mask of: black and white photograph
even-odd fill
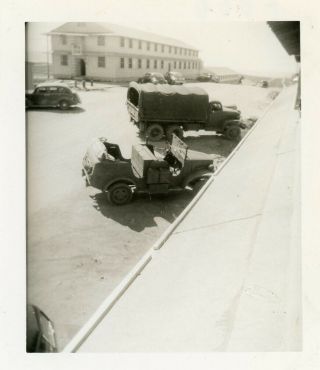
[[[209,356],[212,368],[262,370],[273,367],[278,370],[317,369],[319,341],[311,339],[319,327],[315,296],[312,289],[317,268],[316,240],[307,217],[319,211],[313,193],[317,183],[306,184],[306,173],[315,172],[312,126],[305,128],[311,103],[316,105],[316,95],[306,93],[311,74],[320,75],[311,59],[313,51],[311,40],[302,36],[320,27],[312,18],[298,12],[298,8],[281,5],[275,1],[250,8],[250,2],[180,1],[92,2],[92,8],[72,0],[67,10],[59,3],[52,13],[42,4],[35,15],[18,1],[11,2],[10,14],[18,14],[17,33],[21,48],[9,41],[4,63],[15,59],[9,72],[20,82],[16,85],[1,67],[3,86],[12,85],[2,100],[7,106],[2,119],[7,122],[8,110],[16,111],[11,130],[19,136],[7,140],[4,155],[6,180],[15,194],[6,218],[19,221],[10,236],[16,243],[17,260],[3,254],[4,272],[21,287],[17,296],[7,283],[3,291],[4,302],[12,301],[17,320],[12,324],[2,347],[10,353],[12,332],[20,336],[16,344],[23,363],[32,369],[31,361],[44,361],[48,370],[55,367],[46,357],[63,359],[77,361],[80,367],[113,358],[112,368],[117,359],[125,362],[124,368],[138,368],[138,362],[129,362],[133,354],[150,360],[169,355],[192,356],[192,362],[185,361],[185,367],[209,368],[209,362],[201,363]],[[6,36],[14,26],[7,19],[0,32]],[[19,183],[10,179],[9,172],[19,172]],[[9,160],[15,150],[21,163]],[[5,188],[2,193],[5,204],[10,204]],[[19,216],[13,215],[20,200]],[[9,310],[2,306],[3,319]],[[154,369],[168,367],[160,362]],[[19,272],[14,278],[11,266]]]

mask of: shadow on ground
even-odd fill
[[[51,107],[53,108],[45,107],[31,107],[26,109],[28,110],[26,111],[37,111],[53,113],[67,114],[81,113],[85,112],[85,109],[84,109],[80,107],[69,107],[71,108],[64,110],[60,110],[62,109]]]
[[[185,192],[177,193],[173,193],[165,195],[154,195],[150,196],[146,194],[140,195],[135,195],[132,202],[126,205],[121,206],[117,206],[109,204],[104,193],[99,193],[90,197],[93,199],[93,207],[100,212],[104,217],[109,218],[137,232],[143,231],[144,229],[157,226],[156,218],[161,218],[171,223],[176,219],[192,199],[193,195],[187,191]]]

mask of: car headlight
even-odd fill
[[[210,164],[208,167],[209,170],[213,172],[215,171],[215,168],[214,164]]]

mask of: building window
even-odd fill
[[[174,53],[177,54],[177,47],[174,48]]]
[[[98,67],[101,68],[105,68],[105,57],[103,56],[99,56],[98,59]]]
[[[66,35],[60,35],[60,40],[63,45],[66,45],[67,43],[67,39]]]
[[[154,45],[154,51],[157,51],[158,50],[158,46],[156,42]]]
[[[147,42],[147,50],[150,50],[150,42]]]
[[[141,59],[138,59],[138,68],[141,69],[142,67],[142,63]]]
[[[129,48],[132,48],[133,46],[133,40],[131,39],[129,39]]]
[[[169,46],[169,53],[171,53],[172,48],[173,47]]]
[[[122,36],[120,39],[120,46],[123,47],[125,46],[125,40]]]
[[[165,61],[161,60],[161,69],[165,68],[164,67],[164,62]]]
[[[105,37],[103,36],[98,36],[97,41],[97,45],[100,46],[104,46],[105,44]]]
[[[150,68],[150,61],[148,58],[146,61],[146,68]]]
[[[164,45],[161,45],[161,51],[163,54],[164,50]]]
[[[67,66],[68,64],[68,55],[61,55],[61,60],[60,58],[61,65]]]
[[[130,68],[131,70],[132,66],[132,58],[129,58],[128,61],[128,68]]]
[[[120,59],[120,68],[123,69],[124,67],[124,59],[122,56]]]
[[[188,69],[190,69],[190,60],[188,63]]]
[[[184,69],[186,69],[186,61],[184,61]]]
[[[142,49],[142,42],[140,39],[138,43],[138,48],[141,49]]]
[[[177,64],[175,60],[174,62],[174,69],[178,68],[177,67]]]
[[[180,55],[182,55],[182,48],[180,48]]]
[[[181,61],[179,61],[179,69],[181,69]]]
[[[154,67],[156,70],[157,66],[157,60],[155,58],[154,63]]]

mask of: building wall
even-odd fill
[[[104,45],[98,45],[97,36],[70,36],[52,35],[53,62],[53,72],[55,77],[66,78],[74,77],[80,75],[80,68],[79,59],[83,59],[86,64],[86,78],[105,80],[128,80],[135,79],[149,71],[164,73],[170,70],[180,71],[188,78],[193,78],[197,76],[201,69],[201,60],[196,56],[198,51],[171,46],[171,53],[169,45],[157,44],[150,42],[148,51],[148,42],[143,40],[139,45],[139,40],[131,39],[131,45],[128,38],[124,38],[124,46],[121,46],[121,36],[106,36],[104,39]],[[98,57],[105,57],[105,67],[98,67]],[[68,66],[61,65],[61,55],[65,55],[68,60]],[[121,58],[124,58],[124,67],[121,69],[120,62]],[[141,68],[138,68],[138,60],[141,59]],[[147,60],[150,60],[150,67],[147,69]],[[132,61],[132,68],[129,67],[130,58]]]

